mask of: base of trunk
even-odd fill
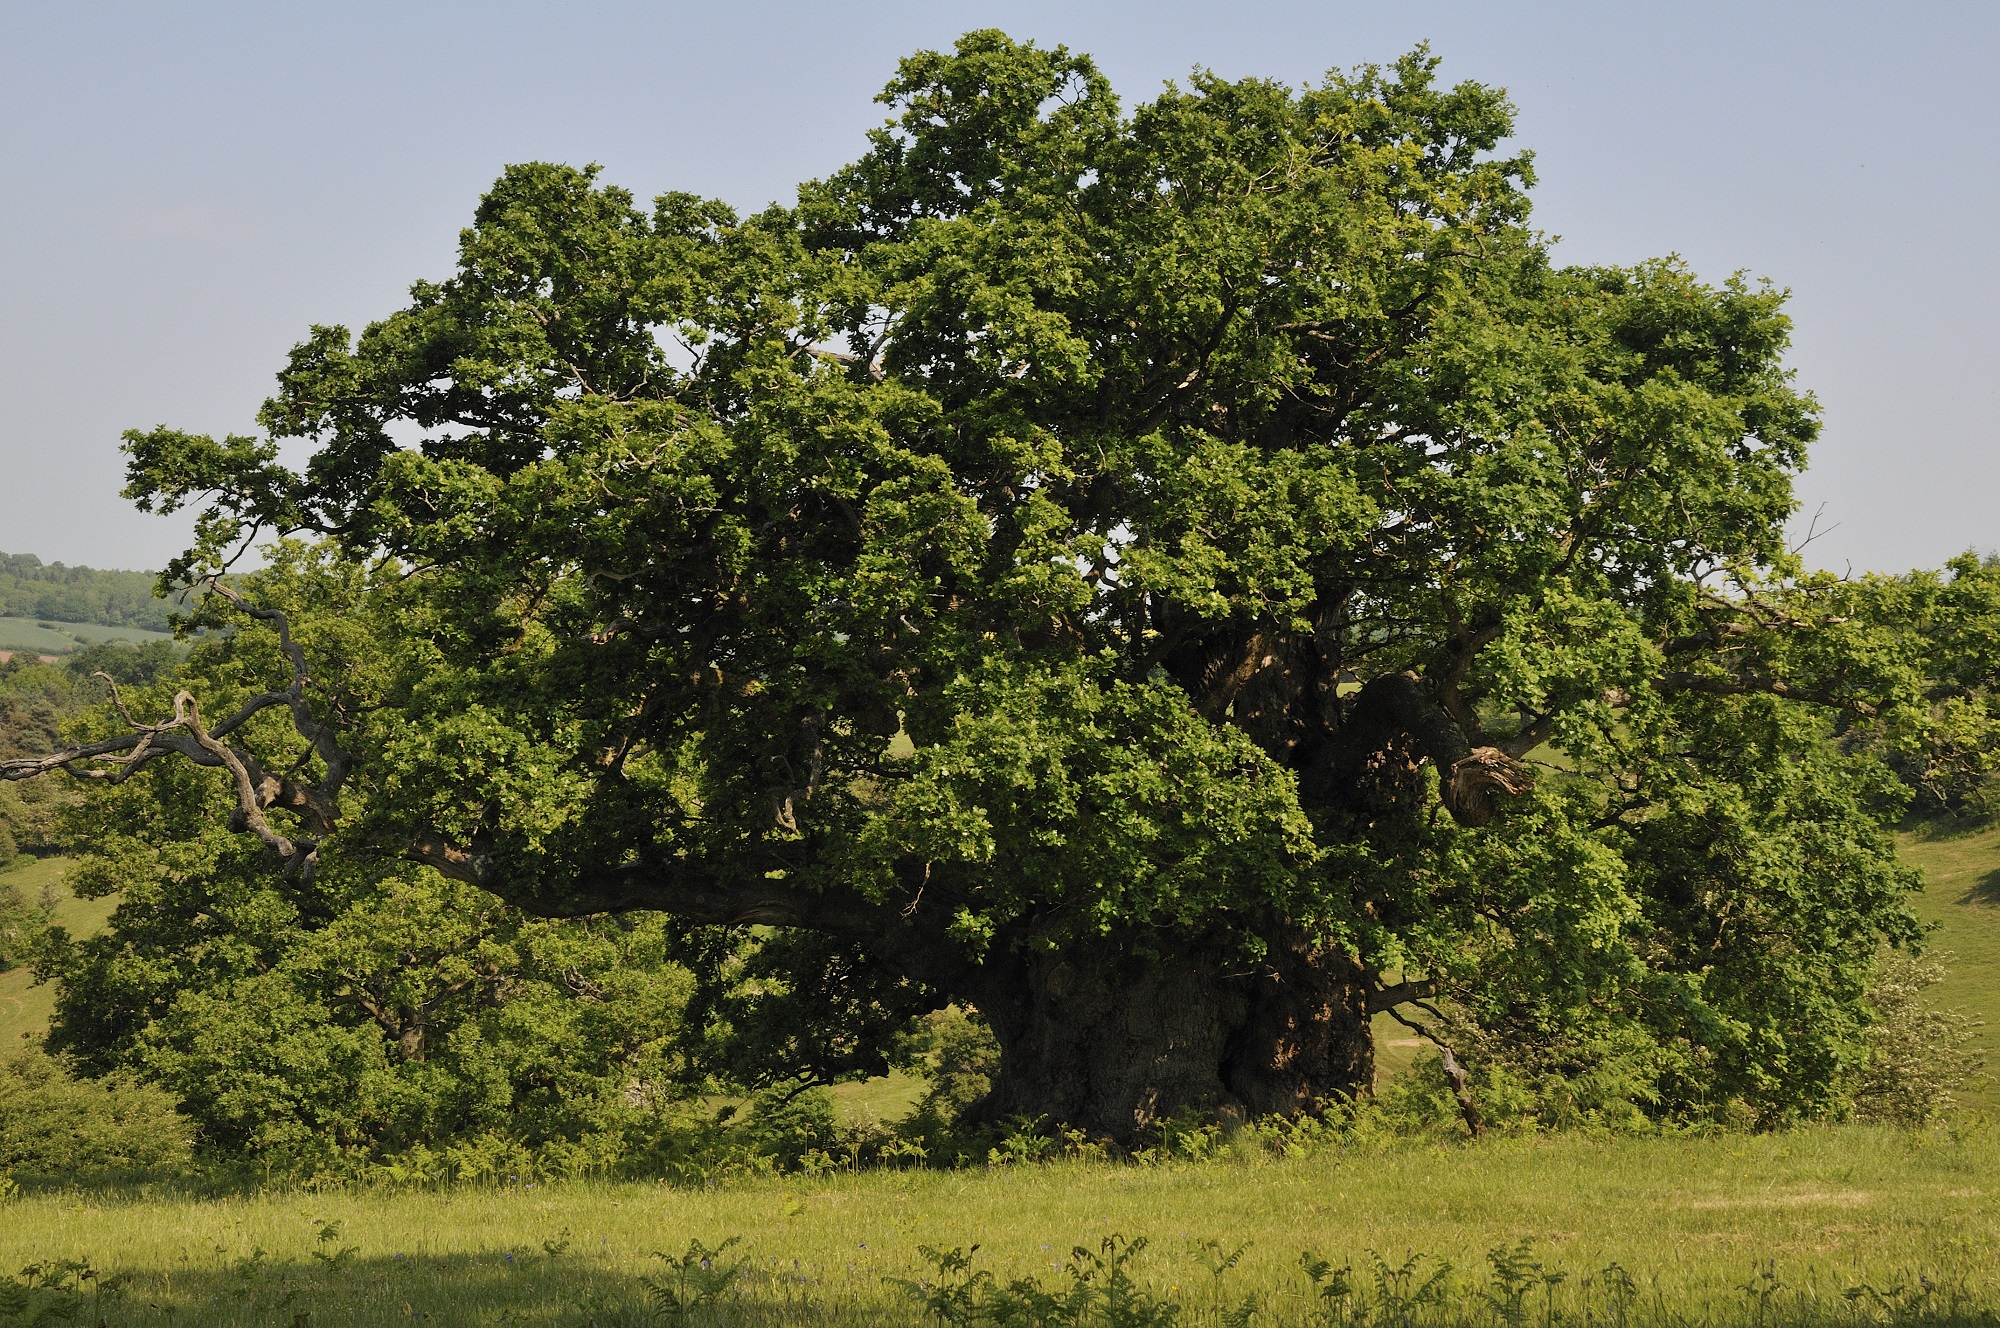
[[[1357,964],[1290,934],[1272,939],[1267,954],[1253,964],[1223,945],[1190,945],[1153,936],[1125,945],[1069,946],[1052,953],[1019,955],[990,967],[973,995],[1001,1045],[1001,1070],[979,1114],[990,1121],[1018,1116],[1068,1125],[1129,1146],[1158,1121],[1182,1112],[1239,1117],[1310,1111],[1322,1100],[1364,1092],[1373,1085],[1373,1050],[1367,1013],[1368,986]]]

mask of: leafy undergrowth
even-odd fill
[[[908,1171],[742,1181],[704,1192],[635,1183],[270,1194],[202,1201],[161,1193],[22,1195],[0,1204],[0,1269],[33,1269],[0,1304],[0,1320],[74,1311],[78,1321],[116,1324],[583,1324],[1238,1325],[1992,1323],[2000,1292],[2000,1138],[1978,1127],[1920,1133],[1847,1127],[1713,1138],[1545,1138],[1456,1147],[1389,1145],[1278,1161],[1261,1152],[1155,1167],[1070,1162],[951,1173]]]

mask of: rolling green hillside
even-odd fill
[[[54,889],[58,897],[54,920],[78,937],[93,934],[104,926],[116,901],[110,898],[85,900],[74,897],[61,880],[69,862],[63,858],[23,859],[22,864],[0,874],[0,881],[12,886],[32,901],[46,885]],[[0,972],[0,1052],[15,1047],[23,1040],[38,1039],[47,1031],[54,1004],[54,988],[33,983],[30,971],[23,967]]]
[[[2000,1112],[2000,1056],[1992,1051],[2000,1042],[2000,825],[1959,833],[1930,828],[1903,836],[1904,859],[1924,870],[1928,886],[1918,902],[1919,913],[1936,927],[1930,944],[1946,957],[1947,977],[1931,994],[1936,1004],[1957,1008],[1987,1021],[1979,1041],[1989,1052],[1989,1071],[1997,1078],[1967,1091],[1961,1099],[1968,1107]]]
[[[43,562],[33,554],[0,554],[0,615],[26,619],[32,625],[36,620],[165,631],[174,606],[154,595],[155,577],[151,572],[111,571]]]
[[[0,651],[23,651],[62,656],[83,647],[109,641],[143,642],[170,639],[169,620],[177,605],[155,595],[155,576],[147,572],[111,571],[43,562],[33,554],[0,554]]]
[[[69,653],[83,646],[109,641],[126,641],[136,643],[173,639],[169,633],[136,626],[110,626],[94,623],[0,616],[0,650],[15,650],[57,655]]]

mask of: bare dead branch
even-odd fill
[[[1407,1018],[1391,1007],[1387,1011],[1391,1017],[1439,1049],[1442,1067],[1470,1131],[1475,1138],[1482,1137],[1488,1132],[1483,1116],[1469,1090],[1468,1075],[1449,1044],[1428,1026]]]
[[[201,722],[198,704],[192,694],[184,690],[175,695],[175,721],[232,776],[238,796],[238,814],[249,831],[274,851],[287,865],[288,872],[300,859],[300,845],[272,828],[263,813],[267,802],[259,780],[253,776],[248,763],[227,745],[211,736]]]
[[[109,687],[111,706],[131,731],[41,756],[0,761],[0,781],[21,781],[60,771],[74,778],[121,783],[149,760],[176,754],[202,766],[224,769],[230,775],[237,801],[230,828],[253,834],[279,857],[287,874],[309,879],[316,866],[319,841],[337,822],[339,794],[354,764],[331,725],[317,719],[306,696],[312,678],[304,652],[292,635],[288,618],[281,610],[255,607],[229,586],[211,578],[210,589],[250,617],[274,626],[292,674],[288,687],[252,695],[219,724],[207,725],[192,692],[176,692],[171,719],[147,724],[136,720],[114,679],[99,673]],[[282,707],[325,767],[321,778],[311,783],[271,776],[247,747],[225,740],[260,712],[275,707]],[[314,832],[314,837],[293,838],[273,828],[265,812],[277,805],[297,813]]]

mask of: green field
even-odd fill
[[[1989,1050],[1989,1071],[2000,1071],[2000,1057],[1992,1054],[2000,1028],[2000,825],[1956,833],[1933,828],[1905,835],[1901,845],[1905,859],[1923,869],[1928,887],[1918,902],[1918,912],[1935,927],[1929,944],[1946,959],[1947,976],[1930,994],[1935,1003],[1978,1016],[1987,1022],[1978,1042]],[[1961,1101],[1970,1109],[2000,1113],[2000,1086],[1991,1078],[1961,1094]]]
[[[115,627],[92,623],[58,622],[0,615],[0,649],[33,651],[49,654],[66,654],[86,645],[115,640],[138,643],[173,639],[171,634],[138,627]]]
[[[981,1267],[1057,1283],[1068,1249],[1118,1234],[1152,1241],[1131,1267],[1148,1294],[1183,1304],[1186,1323],[1219,1323],[1219,1312],[1256,1293],[1267,1308],[1253,1324],[1309,1323],[1299,1254],[1308,1249],[1366,1271],[1372,1249],[1399,1266],[1416,1253],[1454,1266],[1443,1305],[1413,1314],[1411,1322],[1494,1322],[1487,1251],[1529,1239],[1529,1257],[1567,1278],[1549,1290],[1537,1279],[1530,1323],[1552,1308],[1568,1322],[1618,1322],[1605,1299],[1607,1265],[1628,1269],[1637,1292],[1623,1306],[1629,1323],[1872,1322],[1843,1293],[1867,1283],[1909,1310],[1929,1278],[1931,1309],[1957,1304],[1959,1323],[2000,1302],[2000,1157],[1989,1133],[1961,1138],[1849,1126],[1762,1136],[1596,1140],[1573,1136],[1462,1147],[1353,1150],[1288,1161],[1229,1160],[1151,1168],[1075,1163],[968,1173],[902,1172],[739,1182],[707,1193],[637,1184],[387,1193],[283,1193],[209,1200],[67,1196],[17,1198],[0,1209],[0,1268],[53,1258],[90,1259],[103,1275],[128,1274],[125,1302],[104,1316],[110,1324],[614,1324],[619,1323],[918,1324],[916,1309],[891,1280],[925,1273],[919,1246],[978,1246]],[[647,1277],[662,1281],[666,1255],[740,1235],[744,1272],[718,1317],[642,1319]],[[1216,1277],[1208,1263],[1246,1243],[1239,1265]],[[1364,1320],[1402,1322],[1376,1301]]]
[[[38,859],[24,858],[0,875],[0,882],[13,886],[32,903],[46,886],[54,889],[57,896],[55,921],[79,936],[92,934],[104,925],[115,903],[110,899],[82,900],[72,895],[61,881],[69,862],[60,858]],[[7,1048],[45,1034],[53,1008],[53,987],[34,984],[26,967],[0,972],[0,1048]]]

